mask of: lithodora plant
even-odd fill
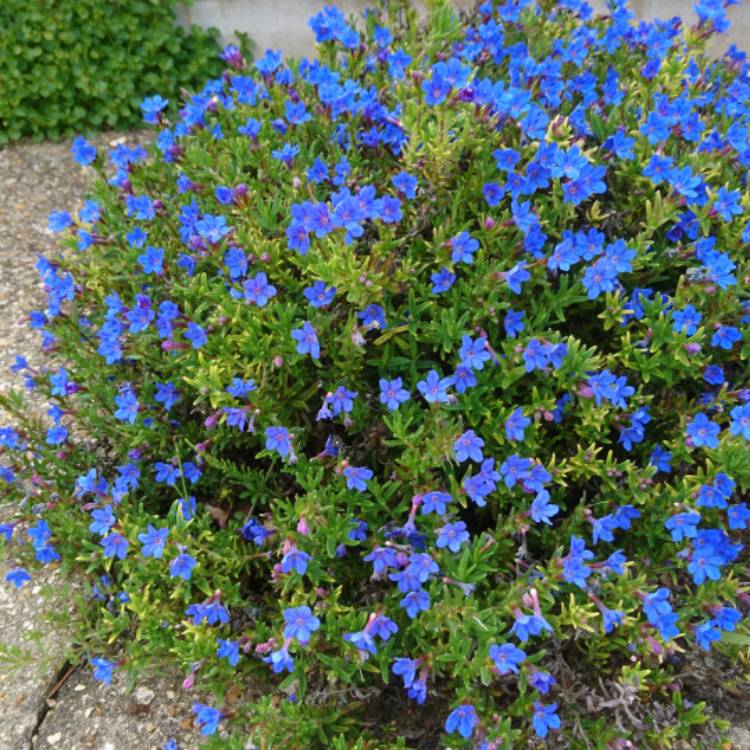
[[[188,99],[173,122],[156,93],[141,105],[157,132],[151,149],[118,147],[103,155],[81,137],[73,145],[74,157],[103,175],[84,207],[52,214],[49,227],[61,236],[60,253],[38,261],[48,305],[28,315],[54,365],[16,360],[26,387],[50,399],[46,422],[27,415],[20,392],[1,398],[14,423],[2,430],[4,492],[20,514],[4,531],[19,563],[8,579],[20,587],[29,578],[24,559],[72,564],[91,575],[90,630],[82,651],[100,679],[166,659],[184,668],[207,747],[312,747],[621,748],[717,747],[723,736],[683,688],[685,675],[706,650],[737,659],[748,642],[745,533],[750,517],[750,421],[747,176],[750,159],[750,65],[734,47],[718,62],[705,55],[705,41],[728,24],[722,1],[702,0],[693,28],[674,21],[637,24],[621,0],[596,15],[584,1],[482,3],[464,16],[435,1],[423,23],[405,3],[384,3],[357,23],[329,6],[310,19],[320,57],[287,61],[271,50],[251,65],[234,46],[223,51],[227,71]]]

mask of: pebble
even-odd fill
[[[139,686],[135,691],[134,698],[136,703],[143,706],[149,706],[155,697],[154,691],[147,687],[143,686]]]
[[[55,745],[61,741],[62,735],[59,731],[57,733],[47,736],[47,743],[51,745]]]

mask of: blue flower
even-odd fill
[[[526,614],[517,609],[514,615],[514,623],[510,631],[514,635],[524,644],[530,637],[539,635],[544,631],[552,632],[552,628],[543,616],[534,614]]]
[[[487,341],[483,336],[473,340],[470,336],[462,336],[462,344],[459,353],[462,366],[477,370],[482,370],[486,362],[490,360],[492,356],[489,350]]]
[[[93,657],[90,661],[94,668],[93,675],[95,679],[109,685],[111,682],[115,666],[113,663],[106,659],[99,657]]]
[[[392,666],[392,671],[397,675],[401,677],[405,688],[409,688],[413,684],[416,679],[416,673],[420,666],[420,660],[401,657],[395,657]]]
[[[373,563],[374,574],[379,575],[385,572],[390,568],[396,568],[398,561],[395,550],[388,548],[379,546],[363,558],[367,562]]]
[[[300,644],[305,644],[309,642],[312,634],[320,628],[320,621],[312,612],[308,606],[301,606],[294,608],[286,608],[283,613],[285,623],[284,632],[285,638],[296,638]]]
[[[688,305],[682,310],[672,310],[672,316],[674,321],[673,326],[673,330],[678,333],[682,332],[689,336],[695,334],[702,320],[702,314],[692,305]]]
[[[687,567],[688,570],[691,574],[696,585],[701,585],[707,578],[714,581],[721,580],[721,566],[724,562],[711,545],[703,545],[696,548],[693,552],[692,558]]]
[[[742,339],[742,335],[738,329],[733,326],[719,325],[716,329],[711,340],[711,345],[728,351],[732,349],[733,344]]]
[[[441,378],[435,370],[430,370],[426,377],[417,383],[417,388],[428,403],[446,403],[450,401],[451,397],[447,390],[453,385],[453,377]]]
[[[181,578],[186,581],[190,580],[192,575],[193,570],[197,563],[195,559],[190,555],[186,553],[181,553],[180,555],[172,560],[170,564],[170,576],[174,578],[177,577]]]
[[[406,610],[408,616],[413,619],[417,616],[420,611],[427,611],[430,607],[430,598],[428,593],[422,589],[415,591],[411,591],[404,596],[399,602],[400,606]]]
[[[474,254],[479,248],[479,242],[474,238],[466,230],[457,235],[450,241],[452,248],[452,254],[451,258],[453,263],[461,263],[472,264],[474,259]]]
[[[451,712],[448,717],[445,724],[445,729],[447,733],[458,733],[466,739],[471,737],[479,720],[474,706],[470,704],[462,704]]]
[[[180,393],[175,387],[173,382],[170,381],[165,383],[157,383],[156,387],[156,391],[154,395],[154,400],[159,403],[163,404],[165,410],[169,411],[180,399]]]
[[[134,391],[128,386],[121,391],[114,399],[115,403],[118,408],[113,415],[119,420],[124,421],[134,424],[136,420],[138,411],[138,402]]]
[[[145,252],[138,256],[138,261],[141,266],[145,274],[163,275],[163,270],[164,252],[163,248],[155,247],[150,245],[146,247]]]
[[[196,323],[191,321],[187,324],[186,329],[183,334],[186,339],[191,342],[192,347],[195,349],[199,349],[206,344],[208,339],[206,330]]]
[[[244,293],[244,297],[247,302],[255,303],[259,307],[263,307],[276,295],[277,291],[275,287],[269,283],[265,272],[261,272],[249,279],[245,280],[243,287]]]
[[[323,308],[328,306],[334,299],[336,292],[336,287],[328,287],[323,281],[316,281],[312,286],[305,289],[303,293],[306,298],[314,308]]]
[[[291,334],[293,339],[297,342],[296,352],[300,354],[310,354],[313,359],[318,360],[320,357],[320,348],[319,343],[315,329],[309,321],[305,321],[302,326],[293,330]]]
[[[155,95],[150,97],[146,97],[140,104],[140,108],[143,114],[144,121],[150,124],[158,124],[159,120],[160,114],[166,107],[168,104],[168,100],[164,99],[159,95]]]
[[[556,683],[555,678],[547,672],[539,671],[534,671],[528,678],[529,684],[540,693],[546,695]]]
[[[146,221],[152,220],[156,216],[156,211],[152,199],[146,195],[139,196],[127,194],[125,198],[127,216]]]
[[[718,438],[721,427],[709,419],[705,414],[701,412],[696,415],[687,425],[686,432],[688,438],[693,446],[697,447],[718,448],[719,443]]]
[[[169,529],[165,527],[157,529],[149,522],[147,532],[138,534],[138,539],[143,545],[141,552],[145,557],[153,557],[160,560],[163,554],[169,533]]]
[[[727,519],[730,530],[744,530],[747,526],[750,519],[750,509],[745,502],[737,504],[727,507]]]
[[[431,289],[433,294],[439,294],[448,291],[453,285],[456,279],[456,275],[450,272],[447,268],[443,267],[440,271],[432,274],[431,279],[433,285]]]
[[[524,432],[531,422],[529,418],[525,417],[522,408],[516,408],[505,422],[505,432],[509,440],[524,440]]]
[[[18,589],[22,588],[26,582],[30,581],[31,577],[27,571],[23,568],[17,567],[8,571],[5,576],[5,581],[13,584]]]
[[[605,257],[598,259],[593,265],[586,268],[583,275],[582,282],[587,292],[589,299],[595,299],[605,292],[613,292],[615,289],[615,283],[617,279],[617,273],[613,264]]]
[[[218,637],[217,642],[219,644],[216,653],[219,658],[226,658],[230,665],[233,667],[237,666],[240,658],[240,654],[238,642],[219,638]]]
[[[708,620],[695,627],[695,637],[698,644],[704,651],[709,651],[712,643],[721,640],[721,630],[714,620]]]
[[[556,712],[558,707],[556,702],[546,706],[539,702],[535,702],[532,723],[533,728],[538,737],[545,738],[550,730],[555,730],[560,728],[561,722],[559,717]]]
[[[246,255],[240,248],[234,247],[229,247],[224,254],[224,263],[228,269],[231,280],[236,280],[240,278],[247,272],[248,262]]]
[[[217,732],[219,723],[222,717],[221,710],[197,702],[193,704],[192,710],[196,717],[196,721],[201,729],[201,733],[205,736],[213,735]]]
[[[729,427],[731,435],[740,435],[746,440],[750,441],[750,403],[732,408],[730,415],[732,420]]]
[[[284,162],[287,166],[291,166],[294,159],[300,152],[299,146],[290,143],[286,143],[279,149],[275,149],[271,151],[271,154],[274,159]]]
[[[293,453],[291,441],[291,436],[288,430],[283,427],[274,427],[272,426],[265,429],[266,441],[265,446],[268,451],[277,451],[283,459]]]
[[[361,320],[364,327],[369,330],[375,329],[380,330],[385,330],[387,326],[385,317],[385,313],[382,307],[376,304],[371,304],[363,311],[358,313],[357,318]]]
[[[373,476],[373,472],[369,468],[363,467],[359,467],[347,466],[344,470],[344,474],[348,488],[363,492],[367,491],[367,484]]]
[[[559,512],[559,506],[550,502],[550,495],[547,490],[543,489],[536,494],[530,509],[531,518],[537,523],[543,523],[547,525],[551,525],[551,518]]]
[[[480,463],[484,460],[482,449],[484,445],[483,439],[475,434],[474,430],[468,430],[457,439],[454,444],[454,449],[457,461],[462,462],[470,460]]]
[[[244,125],[238,126],[238,133],[254,140],[258,137],[261,127],[261,123],[256,119],[251,117],[247,119]]]
[[[734,216],[742,215],[743,210],[740,204],[741,194],[739,190],[727,190],[727,188],[722,186],[716,193],[712,207],[725,222],[731,221]]]
[[[421,495],[421,511],[422,515],[433,513],[440,515],[445,515],[446,511],[446,506],[452,499],[451,495],[445,492],[435,491],[431,491]]]
[[[303,576],[307,569],[308,563],[311,558],[309,554],[294,547],[292,547],[289,551],[284,554],[281,564],[281,569],[283,573],[289,573],[293,571]]]
[[[509,309],[504,320],[505,331],[510,338],[514,338],[525,329],[524,321],[525,313],[522,311],[516,311]]]
[[[689,512],[679,513],[669,518],[665,523],[665,527],[671,534],[672,540],[676,542],[694,538],[697,533],[697,524],[701,521],[701,516],[697,513]]]
[[[417,178],[404,171],[403,171],[391,177],[391,181],[395,188],[407,199],[412,199],[416,196]]]
[[[126,558],[129,544],[125,538],[120,533],[112,533],[103,538],[100,542],[104,550],[104,556],[110,558],[116,558],[123,560]]]
[[[410,398],[409,391],[403,388],[402,378],[398,377],[390,381],[382,378],[379,380],[380,394],[380,402],[386,406],[390,412],[398,409],[401,404],[407,402]]]
[[[518,674],[519,672],[518,666],[526,659],[526,653],[521,649],[509,643],[505,643],[501,645],[493,644],[489,650],[489,656],[499,673],[503,675],[511,673]]]
[[[58,211],[50,214],[48,218],[48,230],[56,234],[62,232],[73,224],[73,219],[69,212],[63,211]]]
[[[274,674],[278,674],[284,671],[293,672],[295,668],[293,659],[288,652],[286,648],[282,647],[283,648],[271,652],[268,656],[263,659],[266,663],[271,663]]]
[[[530,275],[525,262],[520,262],[504,273],[505,280],[512,293],[521,294],[522,290],[522,286],[524,282],[530,279]]]
[[[357,649],[365,654],[370,654],[375,655],[377,652],[377,647],[373,637],[365,630],[344,634],[343,638],[344,640],[352,643]]]
[[[439,530],[436,546],[441,549],[447,547],[454,553],[459,551],[461,547],[470,537],[466,524],[462,521],[447,524]]]
[[[240,378],[236,377],[232,381],[231,385],[226,387],[226,391],[237,398],[242,398],[246,396],[251,392],[256,389],[255,381],[252,379],[245,381]]]
[[[96,148],[82,136],[78,135],[74,139],[71,147],[71,151],[74,161],[82,166],[86,166],[94,162],[96,155]]]
[[[68,436],[68,429],[61,425],[57,425],[48,429],[46,433],[46,437],[45,442],[50,445],[59,445],[65,442]]]
[[[391,636],[398,632],[398,627],[395,622],[386,616],[381,614],[378,614],[372,618],[369,625],[371,633],[375,636],[380,638],[386,642]]]
[[[433,70],[432,75],[421,83],[421,88],[425,95],[425,103],[430,106],[434,106],[443,103],[446,99],[451,90],[450,84],[441,76],[437,70]]]

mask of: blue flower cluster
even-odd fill
[[[75,214],[58,210],[48,220],[69,251],[38,263],[48,303],[28,316],[45,349],[64,355],[54,369],[33,367],[20,357],[12,369],[50,399],[49,422],[38,436],[30,426],[0,429],[0,482],[38,499],[22,527],[38,561],[47,564],[70,554],[99,575],[92,594],[111,613],[146,618],[197,680],[229,680],[258,666],[296,686],[291,710],[305,711],[306,676],[326,670],[343,683],[396,677],[416,705],[441,701],[444,731],[481,750],[498,749],[514,731],[526,741],[556,733],[572,746],[582,718],[557,672],[573,651],[603,670],[626,656],[650,674],[666,668],[665,654],[725,647],[721,633],[747,629],[748,596],[738,578],[750,516],[750,397],[748,347],[746,173],[750,160],[750,65],[737,49],[711,65],[694,53],[709,34],[727,26],[724,2],[701,0],[698,25],[685,40],[678,24],[632,23],[625,2],[613,0],[609,16],[595,16],[584,1],[483,3],[462,21],[434,16],[419,44],[371,12],[364,33],[330,6],[310,20],[322,57],[290,63],[271,50],[250,65],[233,45],[224,51],[227,72],[190,97],[172,123],[158,94],[142,102],[143,119],[159,129],[152,150],[117,146],[104,158],[81,136],[72,143],[75,161],[102,169],[107,183]],[[194,703],[195,719],[203,734],[212,735],[233,710]],[[97,678],[109,683],[116,665],[98,656],[90,660]],[[596,742],[630,742],[625,729],[614,726]],[[5,578],[20,589],[31,577],[20,565]],[[164,597],[151,613],[143,592],[154,584]],[[79,425],[100,440],[102,452],[88,450]],[[71,515],[81,534],[65,538]]]

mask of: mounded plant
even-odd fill
[[[705,56],[705,40],[728,25],[722,2],[700,2],[695,28],[673,21],[636,24],[622,1],[598,16],[582,1],[483,3],[464,17],[435,1],[423,25],[405,4],[388,3],[356,25],[331,7],[312,18],[320,59],[285,62],[271,50],[252,65],[232,46],[222,54],[228,70],[188,100],[174,123],[164,116],[162,98],[148,97],[142,111],[159,130],[150,150],[120,146],[106,155],[77,138],[73,156],[103,174],[83,208],[49,217],[62,251],[39,262],[48,307],[29,314],[52,364],[16,361],[27,388],[50,398],[47,419],[35,418],[18,391],[1,396],[12,422],[2,432],[4,493],[20,507],[18,520],[2,528],[18,564],[8,580],[24,586],[29,558],[85,570],[93,583],[81,651],[100,679],[166,661],[183,667],[208,747],[325,748],[623,748],[719,747],[723,728],[687,689],[686,676],[706,651],[746,664],[750,435],[747,182],[750,65],[736,48],[716,62]]]

